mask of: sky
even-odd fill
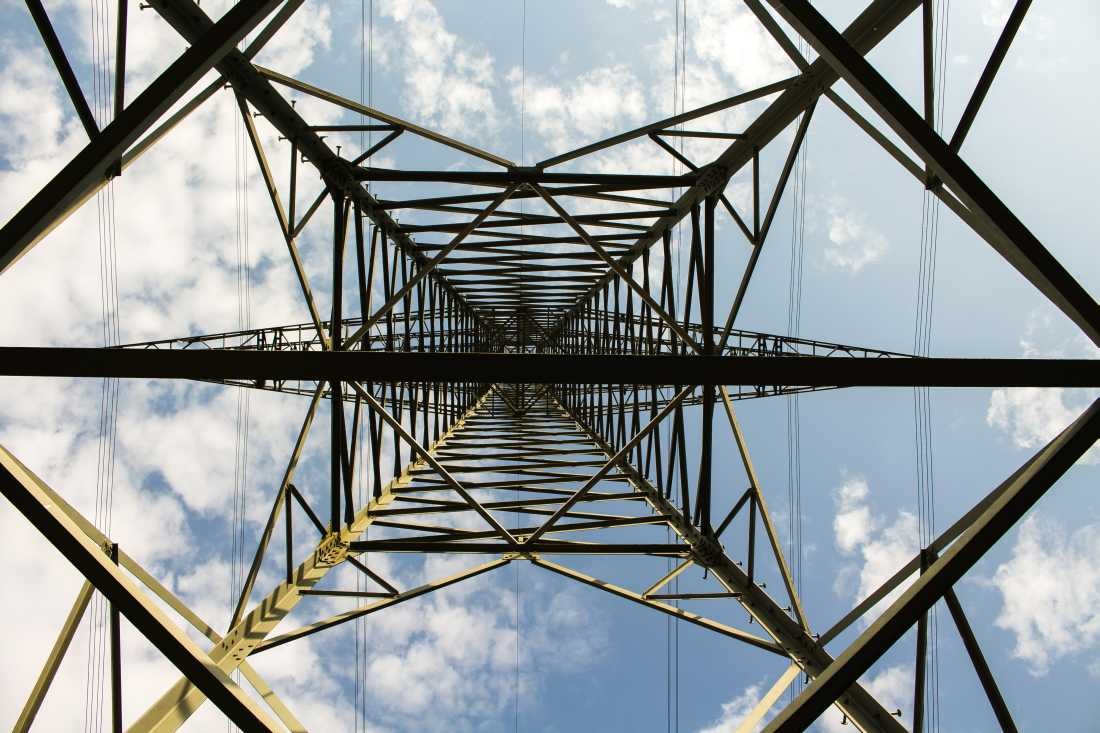
[[[367,626],[367,730],[644,730],[731,731],[784,669],[769,656],[521,563],[373,616]],[[673,113],[676,2],[669,0],[483,2],[368,0],[367,4],[307,2],[257,62],[526,164]],[[114,183],[119,343],[221,331],[238,327],[236,231],[242,211],[248,232],[252,323],[257,326],[309,320],[256,167],[242,150],[230,91],[222,91],[184,122]],[[1100,508],[1095,491],[1100,454],[1095,446],[955,588],[1021,729],[1089,730],[1100,712],[1092,691],[1100,677]],[[1100,293],[1093,180],[1100,144],[1088,123],[1098,112],[1093,47],[1100,7],[1066,0],[1032,7],[961,153],[1090,294]],[[239,392],[229,387],[131,379],[120,385],[111,537],[217,628],[227,619]],[[804,261],[800,336],[890,350],[912,352],[921,238],[922,186],[824,100],[815,111],[806,146]],[[899,389],[846,389],[800,397],[803,600],[815,631],[826,629],[918,549],[914,393]],[[931,354],[939,356],[1097,357],[1097,348],[985,243],[945,210],[940,215]],[[1066,389],[941,389],[930,392],[937,528],[944,529],[1079,414],[1098,393]],[[0,21],[0,218],[8,220],[87,140],[22,3],[2,0]],[[98,207],[106,198],[85,205],[0,278],[0,343],[7,345],[103,345]],[[87,515],[95,516],[102,383],[85,380],[1,379],[0,442]],[[7,651],[0,674],[0,726],[11,725],[80,585],[79,574],[6,503],[0,509],[0,545],[10,561],[0,642]],[[687,0],[683,97],[688,110],[791,75],[792,67],[740,3]],[[254,664],[311,730],[354,730],[352,634],[350,628],[317,635],[258,656]],[[244,508],[248,536],[257,535],[308,404],[307,397],[252,393]],[[1011,6],[1007,0],[937,4],[949,19],[943,91],[945,125],[952,130]],[[793,209],[787,193],[736,325],[779,334],[787,328]],[[741,402],[737,408],[766,495],[784,534],[789,521],[786,399]],[[997,726],[946,612],[939,612],[940,726],[943,730],[992,731]],[[130,12],[127,96],[132,99],[184,46],[152,10]],[[70,730],[85,725],[89,642],[84,625],[40,714],[41,730]],[[128,625],[124,630],[125,717],[136,716],[177,677],[171,666]],[[60,1],[46,4],[89,97],[99,98],[92,64],[102,40],[92,33],[95,4]],[[915,106],[920,97],[920,25],[916,14],[868,57]],[[911,708],[913,637],[909,633],[863,679],[887,707]],[[481,168],[457,153],[404,137],[375,160],[378,166]],[[663,152],[639,142],[583,162],[578,171],[668,172]],[[724,218],[719,221],[719,301],[729,303],[748,252]],[[324,313],[331,298],[324,226],[307,229],[300,247]],[[328,480],[324,429],[307,442],[298,484],[319,497]],[[453,562],[436,559],[381,566],[405,587],[454,571]],[[735,451],[716,456],[720,501],[744,489]],[[794,130],[787,130],[762,152],[762,181],[773,186]],[[585,565],[596,576],[645,584],[638,568],[603,559]],[[304,116],[315,124],[353,120],[332,107],[292,94]],[[707,119],[714,129],[738,130],[766,101]],[[290,154],[265,121],[256,121],[278,172],[286,171]],[[694,609],[745,627],[739,607],[711,601]],[[836,27],[855,17],[859,3],[829,2],[822,8]],[[348,606],[319,600],[291,619],[307,622]],[[205,731],[223,719],[206,704],[186,727]],[[364,7],[372,21],[369,75],[363,73]],[[726,192],[742,206],[750,189],[736,176]],[[862,622],[828,647],[835,655],[866,625]],[[279,568],[266,566],[258,585],[273,587]],[[845,731],[831,713],[817,727]],[[705,582],[691,571],[680,589]],[[835,88],[861,110],[850,88]]]

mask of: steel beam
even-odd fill
[[[443,578],[437,579],[359,608],[348,611],[285,633],[261,642],[252,653],[259,653],[292,641],[376,612],[439,590],[498,568],[511,562],[511,558],[498,558],[477,566],[459,571]]]
[[[527,542],[519,546],[500,542],[467,542],[459,538],[455,541],[419,541],[410,539],[357,541],[350,544],[349,550],[355,552],[405,552],[463,554],[499,554],[518,553],[610,555],[637,555],[684,556],[689,550],[685,545],[664,543],[595,543],[552,541],[546,540]]]
[[[352,173],[357,180],[382,181],[463,183],[472,185],[505,187],[521,184],[597,184],[638,189],[669,188],[690,186],[700,177],[697,173],[689,173],[681,175],[635,174],[567,173],[546,172],[533,168],[514,167],[505,171],[396,170],[375,168],[353,168]]]
[[[30,730],[31,726],[82,619],[95,587],[85,580],[54,644],[43,668],[13,728],[13,733],[25,733]]]
[[[1017,728],[1002,694],[995,680],[969,622],[953,589],[948,589],[943,597],[985,692],[1003,733],[1017,733]]]
[[[254,70],[267,79],[332,104],[385,123],[386,128],[405,131],[478,158],[506,167],[515,165],[512,161],[468,144],[448,137],[439,133],[325,90],[302,81],[279,73],[271,69],[256,65]],[[342,126],[313,126],[313,130],[338,129]]]
[[[707,629],[738,640],[760,649],[784,656],[786,652],[773,642],[768,640],[675,606],[649,599],[630,590],[604,581],[559,564],[548,561],[538,556],[529,558],[534,565],[598,589]]]
[[[362,210],[379,228],[383,230],[404,254],[424,266],[428,260],[420,249],[384,210],[378,209],[376,200],[352,174],[352,169],[294,109],[290,102],[277,92],[270,81],[250,62],[251,54],[232,51],[222,58],[217,68],[226,80],[284,137],[291,142],[294,150],[310,161],[324,179],[329,189],[342,192],[359,202]],[[212,21],[194,0],[149,0],[148,4],[188,41],[204,36]],[[457,302],[469,308],[464,296],[443,276],[436,272],[431,277],[442,285]],[[292,235],[297,237],[304,222],[288,216]],[[475,322],[481,317],[471,310]]]
[[[326,352],[125,349],[109,348],[0,347],[0,376],[159,378],[163,379],[332,380],[371,382],[468,381],[482,383],[599,384],[793,385],[805,387],[831,386],[1040,387],[1100,387],[1100,360],[1083,359],[871,358],[797,356],[575,355],[519,353],[372,352],[368,351]]]
[[[734,733],[752,733],[766,716],[782,694],[798,676],[802,672],[797,665],[792,664],[787,669],[776,681],[769,690],[759,701],[749,713],[740,723]]]
[[[90,140],[94,140],[99,134],[98,126],[60,41],[44,7],[41,0],[26,0],[26,4],[60,76],[76,112]]]

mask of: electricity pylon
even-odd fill
[[[853,386],[1100,386],[1094,360],[916,358],[900,353],[740,330],[734,324],[815,109],[822,97],[845,113],[1091,338],[1100,343],[1100,307],[960,157],[959,150],[1030,3],[1017,2],[950,141],[931,126],[932,65],[925,63],[925,115],[916,112],[864,57],[922,4],[919,0],[875,0],[841,33],[804,0],[771,0],[770,5],[819,55],[808,62],[769,10],[755,0],[745,2],[799,70],[793,77],[525,166],[255,64],[252,59],[302,3],[242,0],[215,23],[193,0],[148,0],[190,46],[132,102],[121,99],[125,66],[119,64],[115,118],[99,130],[40,0],[27,2],[90,140],[88,144],[7,223],[0,234],[0,268],[6,270],[49,231],[225,85],[234,95],[308,311],[310,322],[100,349],[0,347],[0,374],[194,379],[307,396],[305,417],[225,635],[216,631],[6,450],[0,449],[0,490],[87,578],[16,726],[29,728],[95,588],[180,669],[182,678],[132,724],[135,731],[176,729],[208,698],[244,730],[303,730],[301,723],[248,663],[251,656],[515,562],[525,562],[728,637],[748,654],[778,655],[790,664],[746,724],[760,722],[799,673],[810,682],[768,725],[766,730],[802,730],[833,704],[861,730],[902,730],[899,720],[857,682],[860,676],[942,598],[949,609],[1001,727],[1014,731],[1012,718],[952,587],[1097,439],[1100,404],[1094,405],[846,615],[821,633],[802,602],[734,409],[737,400]],[[379,553],[478,554],[487,561],[414,588],[401,588],[370,565]],[[645,138],[662,149],[686,171],[675,175],[584,172],[584,157]],[[404,134],[459,152],[478,166],[460,171],[372,168],[371,158]],[[315,507],[293,480],[320,405],[328,404],[331,472],[326,501]],[[305,227],[325,227],[332,238],[332,313],[321,315],[297,245]],[[657,569],[644,589],[581,572],[568,559],[577,554],[628,557]],[[726,217],[731,247],[747,247],[748,260],[728,307],[717,302],[716,220]],[[357,597],[359,608],[276,634],[276,626],[314,594]],[[288,90],[369,118],[365,125],[312,126],[287,99]],[[717,420],[741,458],[747,488],[713,475]],[[704,598],[741,606],[753,624],[744,629],[684,610],[679,602]],[[695,131],[685,125],[742,104],[760,109],[744,130]],[[916,574],[916,580],[846,648],[829,647],[846,628]],[[773,188],[761,184],[760,152],[793,126],[794,134]],[[275,128],[290,153],[285,199],[256,120]],[[832,89],[843,78],[910,150],[900,148]],[[321,132],[383,132],[379,141],[347,158]],[[717,138],[726,147],[710,161],[692,161],[670,139]],[[669,583],[691,565],[706,570],[714,590],[678,594]],[[752,210],[744,215],[724,194],[731,177],[751,172]],[[324,578],[347,563],[365,576],[368,590],[330,588]],[[376,193],[391,185],[447,186],[439,195],[386,199]],[[315,541],[305,557],[295,554],[294,518],[315,528]],[[193,644],[154,597],[211,640],[208,650]],[[286,575],[274,589],[256,588],[264,562],[283,563]],[[166,116],[212,68],[218,78]],[[237,670],[261,694],[264,708],[230,677]],[[366,472],[370,499],[356,502],[354,476]],[[783,586],[770,592],[757,581],[766,571]],[[298,205],[314,173],[323,182]],[[126,48],[124,11],[117,39]],[[113,685],[117,727],[120,690]],[[243,51],[237,44],[261,27]],[[559,167],[576,160],[582,172]]]

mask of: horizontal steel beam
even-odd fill
[[[400,170],[352,167],[352,173],[357,180],[384,181],[445,182],[492,186],[507,186],[522,183],[559,184],[592,184],[635,187],[641,189],[667,187],[671,188],[691,186],[700,178],[699,174],[693,172],[682,175],[636,174],[601,174],[597,173],[547,172],[532,168],[514,167],[505,172],[497,171]]]
[[[577,384],[647,384],[847,386],[1033,387],[1100,387],[1100,361],[1079,359],[891,358],[657,355],[570,355],[548,354],[388,352],[267,352],[224,350],[192,350],[0,347],[0,376],[159,378],[175,379],[332,380],[375,382],[445,381],[451,382]]]
[[[537,541],[521,545],[521,549],[501,542],[425,541],[407,539],[371,540],[350,542],[349,552],[408,552],[427,553],[434,552],[447,553],[504,554],[515,553],[620,555],[642,555],[647,554],[685,556],[691,552],[691,548],[683,544],[627,543],[576,543]]]

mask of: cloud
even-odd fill
[[[518,668],[517,672],[516,597],[511,586],[511,574],[517,570],[510,566],[368,617],[365,630],[369,720],[377,727],[395,730],[483,730],[488,722],[512,709],[518,682],[521,705],[539,705],[539,693],[548,675],[582,670],[596,659],[605,641],[606,632],[585,613],[573,589],[553,590],[536,575],[524,573],[521,602]],[[401,587],[412,587],[470,564],[466,559],[428,557],[423,562],[411,561],[388,571]],[[349,626],[317,636],[327,653],[347,653],[352,642]],[[347,687],[351,687],[351,670],[345,670]]]
[[[1014,5],[1013,0],[987,0],[981,10],[981,22],[994,33],[999,34],[1005,25]],[[1037,11],[1026,16],[1025,20],[1030,21],[1023,24],[1021,30],[1023,34],[1032,36],[1039,41],[1045,41],[1053,38],[1057,30],[1055,20],[1050,16]]]
[[[692,5],[689,23],[689,38],[700,61],[714,64],[733,79],[738,88],[745,90],[756,88],[792,75],[797,69],[752,13],[741,3],[698,3]]]
[[[1100,566],[1096,561],[1100,554],[1100,524],[1089,524],[1072,531],[1056,520],[1033,514],[1025,519],[1019,530],[1011,559],[997,567],[991,582],[1001,593],[1003,604],[995,622],[998,627],[1013,633],[1015,637],[1014,656],[1027,662],[1033,675],[1044,675],[1053,661],[1090,650],[1100,638]]]
[[[698,733],[733,733],[749,715],[761,699],[762,693],[759,685],[753,685],[745,689],[743,693],[728,702],[722,704],[722,711],[720,717],[709,726],[700,729]],[[773,715],[769,713],[752,731],[760,731],[763,726]],[[773,713],[778,709],[774,706]]]
[[[331,12],[329,6],[319,3],[312,3],[299,9],[292,17],[264,47],[256,57],[256,63],[273,68],[285,74],[294,75],[311,66],[319,49],[328,49],[332,39]]]
[[[1092,391],[1061,388],[1026,388],[999,388],[992,391],[986,417],[986,424],[1007,434],[1017,448],[1032,449],[1046,444],[1082,413],[1092,401],[1090,396],[1079,397],[1079,393]],[[1100,446],[1094,445],[1079,459],[1078,463],[1091,464],[1100,463]]]
[[[1100,393],[1093,389],[1043,388],[1026,387],[1022,388],[1002,388],[992,390],[985,423],[1008,437],[1017,448],[1034,449],[1046,444],[1082,413]],[[1030,312],[1020,347],[1026,358],[1100,358],[1100,350],[1076,329],[1067,333],[1066,320],[1049,305]],[[1100,446],[1092,446],[1077,463],[1090,464],[1100,463]]]
[[[824,251],[825,261],[830,265],[847,271],[851,274],[857,274],[866,266],[879,260],[889,248],[889,242],[886,236],[868,223],[866,214],[850,208],[846,201],[839,197],[832,197],[827,208],[828,223],[827,228],[828,242]]]
[[[506,77],[511,86],[512,101],[517,109],[524,105],[525,120],[544,147],[551,151],[562,152],[642,123],[648,114],[643,84],[626,65],[617,64],[591,69],[565,83],[557,83],[546,77],[529,73],[523,81],[519,68],[512,69]]]
[[[911,705],[914,686],[914,671],[912,666],[900,665],[884,669],[873,676],[865,676],[860,679],[860,683],[869,694],[891,713],[899,709],[903,711],[901,721],[904,725],[911,720]],[[844,726],[842,714],[835,708],[831,708],[819,719],[822,729],[828,733],[849,733],[854,727],[850,724]]]
[[[848,564],[838,573],[836,591],[845,594],[852,593],[850,579],[855,576],[858,582],[852,595],[854,602],[862,601],[913,557],[919,550],[917,518],[909,512],[899,511],[891,524],[873,514],[868,502],[870,491],[867,483],[862,477],[850,477],[838,488],[834,496],[838,511],[834,518],[834,537],[837,545],[843,555],[860,561]],[[863,624],[868,624],[895,600],[915,578],[915,576],[901,584],[861,618]]]
[[[408,112],[416,122],[428,125],[444,133],[459,134],[466,139],[491,133],[499,127],[500,119],[493,93],[496,82],[494,75],[494,60],[491,53],[464,40],[447,30],[444,20],[436,6],[428,0],[387,0],[380,8],[381,16],[391,18],[397,27],[392,31],[401,36],[399,60],[404,76],[404,92],[402,98]]]
[[[233,238],[235,174],[232,164],[236,113],[230,92],[218,93],[115,181],[121,324],[123,341],[235,328],[236,265]],[[225,623],[236,391],[207,385],[129,381],[122,383],[111,534],[122,547],[217,626]],[[89,202],[4,274],[0,291],[0,337],[5,343],[85,345],[102,344],[96,202]],[[89,518],[96,516],[101,382],[5,378],[0,384],[5,407],[0,423],[0,441]],[[5,36],[0,45],[0,122],[8,132],[0,143],[0,190],[7,219],[86,143],[86,137],[37,36]],[[13,722],[80,584],[78,573],[13,509],[3,501],[0,524],[14,586],[36,589],[8,599],[8,618],[19,618],[18,636],[5,638],[9,653],[0,672],[0,726]],[[276,323],[304,320],[294,277],[256,167],[248,173],[254,312]],[[249,495],[253,516],[263,511],[307,402],[300,398],[254,394],[251,399],[266,419],[253,421]],[[178,672],[135,631],[124,624],[125,715],[135,716],[178,677]],[[184,48],[174,32],[152,12],[130,14],[133,31],[128,49],[128,94],[130,98]],[[89,645],[86,621],[73,645],[38,720],[42,729],[67,730],[81,727]],[[329,36],[327,5],[310,3],[283,30],[265,58],[292,74],[307,65]],[[76,38],[67,48],[80,74],[90,65],[87,4],[61,5],[51,17],[65,39]],[[288,152],[262,117],[256,123],[276,170],[285,170]],[[319,666],[308,641],[288,652],[294,669]],[[191,724],[198,730],[215,727],[221,714],[206,705]],[[318,699],[329,709],[340,691],[323,685]],[[349,728],[322,716],[312,718],[318,729]],[[313,696],[317,681],[295,697]]]
[[[870,509],[865,503],[869,493],[869,487],[863,478],[853,478],[842,485],[837,493],[838,512],[834,520],[834,530],[837,544],[842,552],[851,553],[860,545],[865,543],[874,527],[874,520],[870,513]]]

